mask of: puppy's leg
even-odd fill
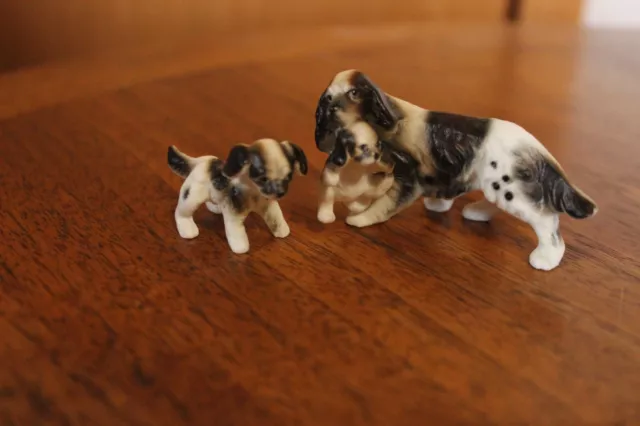
[[[463,209],[462,214],[465,219],[475,221],[488,221],[500,210],[494,204],[485,199],[467,204]]]
[[[290,229],[284,217],[278,202],[274,201],[270,201],[259,212],[265,222],[274,236],[278,238],[286,238],[290,233]]]
[[[225,227],[225,232],[228,243],[232,251],[237,254],[242,254],[249,251],[249,241],[244,224],[247,214],[243,213],[238,213],[229,207],[224,207],[222,211]]]
[[[206,204],[207,209],[211,212],[215,214],[220,214],[222,213],[222,209],[221,208],[218,204],[211,201],[208,201],[204,204]]]
[[[189,239],[196,238],[199,234],[199,230],[193,219],[193,215],[198,208],[209,198],[209,188],[205,185],[187,177],[180,190],[179,200],[176,208],[174,214],[176,225],[179,233],[182,238]]]
[[[434,212],[443,213],[449,211],[454,203],[454,199],[430,198],[424,198],[424,205],[426,209]]]
[[[331,223],[335,221],[336,217],[334,212],[335,192],[335,187],[322,185],[320,192],[320,197],[319,206],[317,214],[317,218],[320,222],[325,223]]]
[[[372,198],[365,196],[361,196],[347,204],[347,207],[351,214],[358,214],[366,210],[372,203]]]
[[[384,222],[400,212],[412,204],[422,193],[421,189],[418,184],[407,188],[393,188],[376,200],[363,212],[359,214],[346,217],[346,224],[357,227],[364,227]]]

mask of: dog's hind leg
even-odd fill
[[[364,227],[384,222],[411,205],[422,193],[420,186],[416,185],[393,187],[386,193],[376,200],[364,211],[358,214],[346,217],[346,224],[357,227]]]
[[[550,210],[543,205],[537,204],[524,193],[519,184],[514,184],[510,183],[494,184],[487,188],[482,189],[488,199],[465,206],[465,218],[474,220],[489,219],[498,209],[506,212],[529,224],[535,232],[538,240],[538,246],[530,253],[529,262],[533,268],[548,271],[554,269],[561,263],[565,250],[565,244],[559,232],[559,214]],[[495,205],[491,208],[491,200],[495,200]]]
[[[183,184],[179,194],[179,199],[174,214],[177,229],[181,237],[187,239],[196,238],[199,234],[199,230],[193,219],[193,215],[198,208],[209,198],[209,186],[188,177]]]
[[[371,197],[365,196],[361,196],[347,204],[347,207],[351,215],[352,214],[358,214],[364,211],[371,205],[372,201]]]

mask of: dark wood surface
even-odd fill
[[[142,59],[127,66],[136,72],[113,75],[95,62],[60,64],[0,77],[3,118],[0,122],[0,425],[271,425],[626,424],[640,424],[640,224],[639,73],[640,34],[580,32],[551,28],[440,30],[410,28],[383,43],[357,43],[316,44],[216,65],[203,60],[180,68],[180,52],[164,58],[175,63],[173,75]],[[387,91],[428,108],[503,118],[519,122],[541,139],[563,165],[570,177],[598,201],[601,211],[590,221],[561,221],[568,252],[559,268],[549,273],[534,271],[526,260],[536,241],[531,230],[515,218],[500,214],[489,224],[465,222],[460,208],[477,196],[464,197],[446,214],[427,213],[420,202],[383,225],[356,231],[343,223],[344,208],[335,224],[324,226],[316,221],[317,178],[325,157],[313,145],[313,114],[317,97],[337,70],[354,67],[365,70]],[[231,145],[263,137],[287,138],[305,148],[311,166],[308,177],[295,178],[288,196],[280,203],[293,233],[283,241],[274,239],[260,219],[249,218],[250,254],[235,256],[227,246],[220,217],[199,210],[200,237],[189,242],[179,238],[172,218],[180,181],[165,164],[167,146],[174,143],[187,153],[224,155]]]

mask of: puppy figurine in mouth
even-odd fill
[[[383,195],[390,189],[394,181],[392,160],[387,151],[383,152],[383,145],[372,128],[365,121],[358,121],[347,127],[337,131],[335,146],[325,165],[321,175],[321,182],[320,201],[317,216],[318,220],[323,223],[331,223],[335,221],[334,202],[340,202],[345,203],[352,214],[356,214],[366,210],[373,201]]]
[[[496,118],[479,118],[444,112],[427,110],[384,92],[363,73],[354,69],[337,73],[320,98],[316,110],[315,140],[318,150],[329,153],[333,151],[336,143],[332,136],[336,129],[347,127],[354,122],[364,120],[374,128],[379,138],[390,144],[395,151],[404,153],[405,171],[413,168],[422,191],[410,191],[393,206],[388,197],[381,197],[359,215],[350,217],[348,223],[361,228],[381,222],[396,214],[421,195],[425,196],[425,208],[438,212],[449,211],[456,197],[471,191],[483,191],[484,199],[464,206],[463,215],[467,220],[488,221],[500,209],[528,223],[537,234],[538,246],[530,253],[529,262],[533,268],[550,271],[559,265],[565,251],[565,244],[559,232],[559,217],[563,212],[576,219],[592,217],[598,210],[595,202],[570,181],[555,158],[534,136],[517,124]]]
[[[179,198],[175,212],[175,220],[178,232],[182,238],[191,239],[198,236],[199,230],[193,218],[195,212],[203,203],[212,212],[223,216],[226,237],[232,252],[239,254],[249,252],[249,242],[243,221],[253,211],[262,217],[273,235],[278,238],[283,238],[289,235],[290,229],[284,218],[277,200],[286,195],[294,172],[304,176],[308,169],[306,157],[302,149],[296,145],[287,141],[279,142],[272,139],[260,139],[249,145],[240,144],[235,146],[230,150],[227,160],[223,161],[213,155],[192,157],[180,152],[174,145],[168,148],[168,165],[174,173],[185,179],[179,193]]]

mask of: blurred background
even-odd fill
[[[379,25],[403,22],[420,22],[426,25],[467,22],[500,24],[505,22],[580,25],[595,27],[640,26],[640,1],[636,0],[352,0],[28,0],[0,0],[0,72],[67,58],[98,54],[116,49],[189,41],[204,37],[233,38],[250,33],[254,34],[269,31],[281,31],[322,26]]]

